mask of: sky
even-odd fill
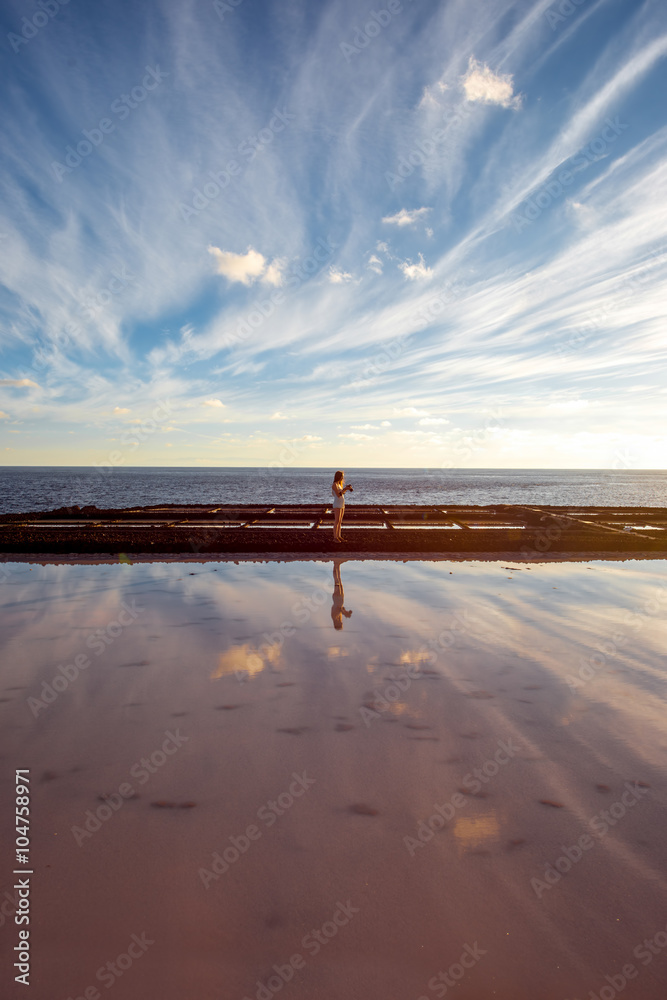
[[[2,152],[0,162],[0,460],[4,465],[508,468],[667,468],[665,342],[667,243],[667,7],[662,0],[402,0],[365,4],[359,0],[78,0],[3,0],[0,10]]]

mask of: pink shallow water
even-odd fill
[[[12,984],[11,952],[18,939],[11,904],[13,833],[5,820],[0,915],[3,995],[50,1000],[111,995],[119,1000],[256,998],[394,1000],[457,996],[462,1000],[613,997],[664,1000],[667,977],[666,776],[665,561],[561,563],[342,562],[338,586],[330,563],[227,563],[47,566],[12,563],[2,587],[0,706],[3,815],[12,817],[14,767],[31,770],[31,988]]]

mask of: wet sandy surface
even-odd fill
[[[667,977],[665,635],[665,561],[565,564],[366,562],[270,564],[233,563],[42,566],[12,563],[3,586],[0,706],[3,810],[12,801],[13,768],[32,769],[32,997],[75,999],[94,989],[118,998],[354,998],[554,998],[623,997],[662,1000]],[[7,864],[3,870],[0,942],[5,970],[17,936]]]

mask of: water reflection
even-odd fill
[[[333,570],[334,588],[332,598],[331,618],[335,629],[340,630],[343,628],[343,617],[350,618],[352,614],[352,610],[346,610],[344,606],[344,593],[340,569],[341,564],[344,560],[338,559],[333,560]]]
[[[284,985],[289,998],[360,996],[411,1000],[429,994],[428,980],[457,961],[467,943],[486,952],[456,988],[461,999],[586,996],[633,958],[633,947],[665,929],[667,847],[663,837],[667,736],[665,710],[665,562],[547,564],[346,562],[344,574],[355,615],[345,605],[340,559],[330,563],[228,563],[13,566],[1,592],[0,751],[8,767],[30,767],[34,824],[31,847],[41,889],[32,917],[51,996],[83,996],[100,968],[143,931],[156,943],[123,976],[122,999],[256,997],[296,953],[305,960]],[[658,956],[636,982],[641,1000],[664,1000]],[[339,902],[358,910],[328,938]],[[0,922],[0,940],[13,944],[13,922]],[[125,628],[117,625],[122,604],[137,613]],[[317,953],[302,941],[317,930],[323,941]],[[593,845],[577,857],[577,845],[586,833]]]

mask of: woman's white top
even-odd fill
[[[332,494],[334,498],[333,505],[333,509],[337,509],[344,508],[345,502],[344,494],[340,496],[336,493],[335,487],[332,484]]]

